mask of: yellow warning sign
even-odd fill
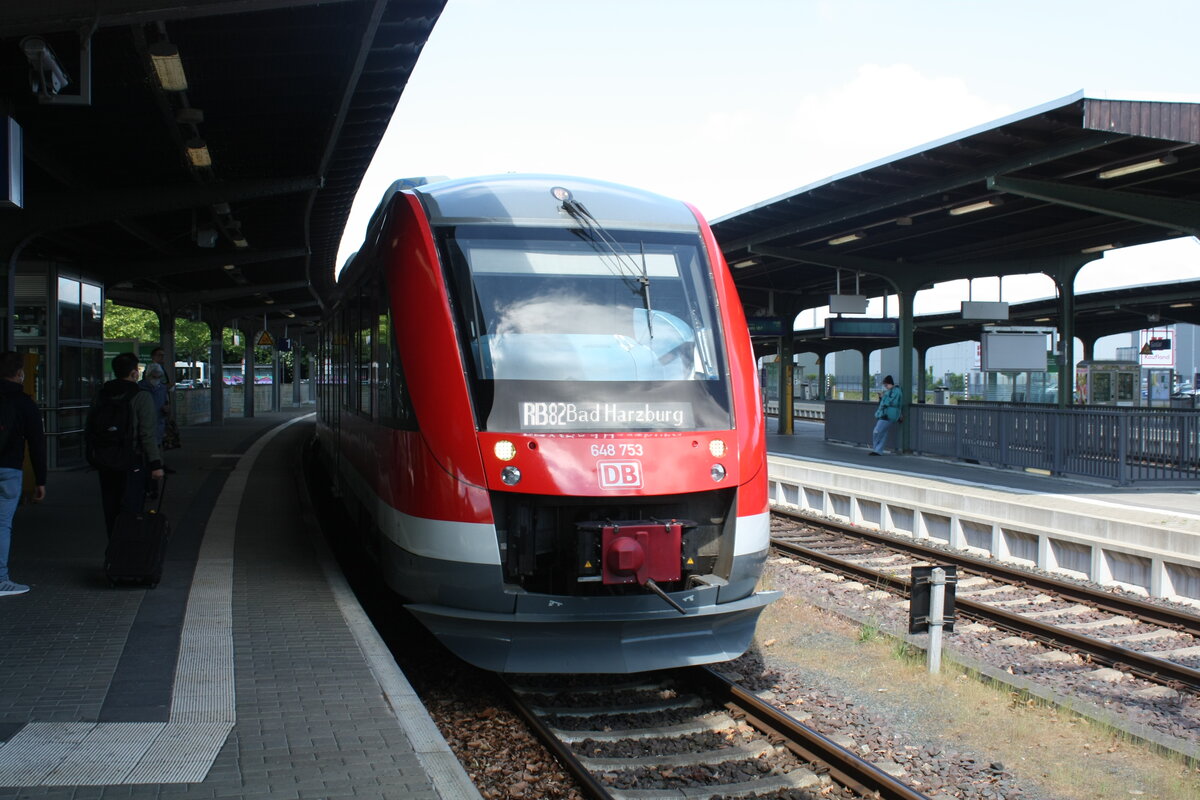
[[[585,562],[584,568],[589,569],[591,569],[593,565],[590,561],[586,561],[588,562]]]
[[[1139,351],[1140,355],[1152,355],[1152,350],[1149,343],[1145,343]]]
[[[257,338],[255,346],[258,347],[274,347],[275,343],[269,332],[264,330]]]

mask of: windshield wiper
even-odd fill
[[[647,317],[648,336],[653,339],[652,320],[653,315],[650,298],[650,284],[643,241],[640,245],[641,257],[640,265],[624,248],[592,215],[583,204],[571,197],[562,202],[562,209],[574,219],[581,227],[572,231],[591,246],[611,269],[615,266],[615,272],[635,294],[641,294]]]

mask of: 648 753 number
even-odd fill
[[[594,457],[611,457],[615,456],[630,457],[635,456],[639,457],[643,455],[643,445],[639,443],[618,443],[610,442],[594,444],[590,446],[590,454]]]

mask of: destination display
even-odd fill
[[[825,320],[825,336],[831,338],[899,338],[899,321],[894,318],[844,318],[830,317]]]
[[[520,425],[522,430],[552,431],[557,430],[599,430],[649,427],[657,430],[670,429],[689,429],[695,427],[692,404],[683,402],[526,402],[520,403]]]

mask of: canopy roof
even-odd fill
[[[41,0],[0,4],[0,93],[24,134],[26,192],[23,209],[0,208],[0,241],[4,258],[57,261],[60,269],[105,281],[114,300],[139,305],[171,305],[176,313],[201,304],[209,316],[264,315],[299,319],[316,314],[317,298],[331,291],[337,248],[353,198],[445,0]],[[48,98],[32,90],[28,36],[45,41],[71,79],[56,96]],[[164,88],[153,60],[176,47],[187,87],[181,91]]]
[[[837,176],[716,220],[713,225],[749,314],[793,315],[802,310],[826,305],[841,276],[842,293],[853,293],[856,275],[861,295],[880,296],[962,278],[1042,272],[1072,275],[1079,267],[1110,249],[1200,233],[1200,104],[1090,99],[1079,93]]]

